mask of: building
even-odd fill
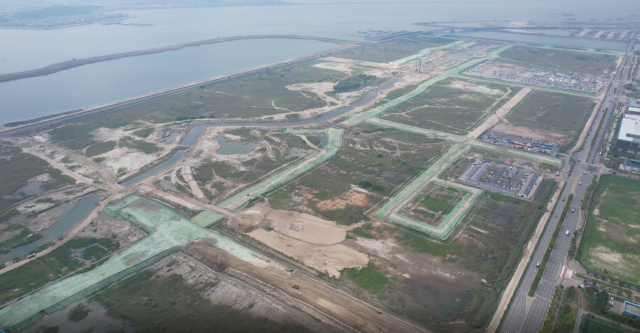
[[[640,100],[630,100],[628,110],[627,108],[627,113],[633,115],[640,115]]]
[[[640,319],[640,305],[635,304],[627,301],[624,301],[622,308],[622,314],[627,315],[629,315],[635,317],[636,319]]]
[[[637,152],[640,144],[640,114],[638,115],[627,113],[623,117],[619,130],[615,148],[619,150],[626,151],[631,150]]]

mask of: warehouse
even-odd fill
[[[627,110],[627,113],[633,115],[640,115],[640,101],[636,100],[630,100],[629,102],[629,106]]]
[[[638,147],[640,144],[640,115],[635,115],[627,113],[623,117],[618,134],[616,145],[616,149],[623,151],[631,150],[634,151],[638,151]]]

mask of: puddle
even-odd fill
[[[10,195],[6,195],[1,198],[5,199],[23,199],[29,196],[38,195],[45,191],[41,188],[42,182],[36,181],[34,182],[30,182],[23,187],[17,190],[14,194]]]
[[[179,137],[181,133],[171,133],[170,135],[164,138],[164,141],[167,142],[172,140],[176,138],[177,137]]]
[[[250,152],[259,145],[255,144],[245,144],[234,142],[229,142],[226,138],[222,137],[217,137],[213,139],[219,143],[220,143],[221,147],[217,152],[217,154],[222,155],[245,154]]]
[[[85,332],[98,333],[117,332],[132,333],[137,330],[123,319],[110,317],[107,313],[107,309],[98,302],[87,302],[87,299],[83,299],[72,304],[61,310],[47,315],[37,322],[22,331],[24,333],[36,333],[41,326],[46,326],[50,327],[55,326],[59,328],[58,332]],[[84,304],[90,311],[86,317],[78,322],[69,321],[67,317],[70,312],[80,303]]]
[[[95,205],[100,199],[100,195],[92,195],[76,202],[74,206],[57,222],[50,227],[39,233],[44,237],[36,241],[13,249],[9,252],[0,256],[0,263],[3,263],[16,257],[22,257],[29,254],[33,250],[42,245],[55,241],[78,222],[85,218],[95,207]]]

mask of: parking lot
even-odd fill
[[[493,131],[488,131],[478,138],[478,141],[514,149],[521,149],[533,153],[554,156],[558,151],[559,145],[548,142],[537,141],[522,137]]]
[[[483,188],[488,190],[513,196],[517,196],[529,200],[533,197],[534,192],[537,187],[540,174],[524,169],[504,164],[487,162],[471,165],[458,180],[463,183]]]

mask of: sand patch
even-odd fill
[[[367,265],[369,260],[368,256],[346,246],[339,244],[326,246],[322,246],[306,243],[277,233],[273,231],[267,231],[263,229],[257,229],[248,234],[249,236],[276,250],[301,262],[305,265],[326,273],[333,277],[340,277],[340,271],[346,268],[363,267]]]
[[[313,65],[315,67],[325,69],[333,70],[345,73],[349,75],[351,75],[351,71],[352,71],[349,64],[340,62],[325,62]]]
[[[619,253],[615,252],[608,248],[603,246],[598,246],[600,247],[595,248],[590,251],[592,256],[604,262],[610,263],[619,263],[623,261],[623,256]]]
[[[346,230],[339,227],[333,222],[329,221],[307,214],[295,212],[279,211],[272,211],[265,218],[274,232],[311,244],[318,245],[330,245],[342,242],[346,237]]]
[[[369,252],[374,253],[379,256],[391,260],[392,256],[391,252],[399,245],[392,239],[379,239],[381,240],[359,238],[354,242],[359,246],[361,246],[364,250]]]
[[[290,211],[274,210],[261,203],[236,215],[228,222],[228,226],[244,233],[249,233],[260,228],[265,228],[273,231],[278,234],[303,242],[315,245],[331,245],[339,243],[345,240],[348,227],[338,225],[334,222],[330,221],[308,214]]]
[[[470,92],[475,92],[487,95],[501,95],[505,93],[498,89],[492,89],[486,86],[474,84],[469,82],[457,81],[453,81],[448,87],[454,88]]]

